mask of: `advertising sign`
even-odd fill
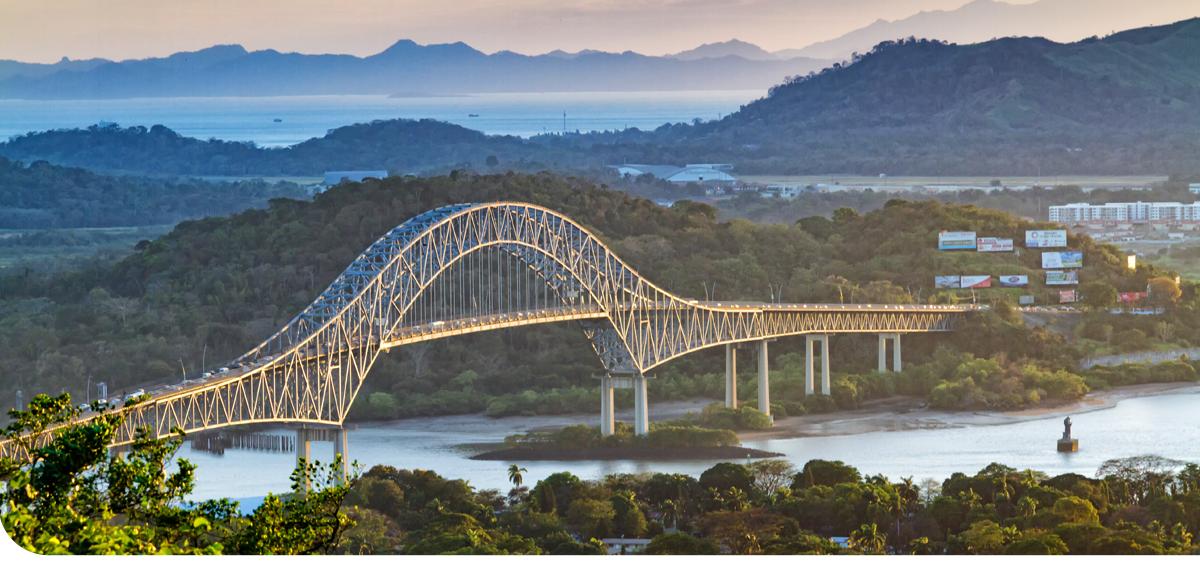
[[[1078,251],[1064,251],[1060,252],[1042,252],[1042,269],[1048,269],[1075,268],[1079,268],[1083,267],[1082,253]]]
[[[1035,297],[1031,295],[1027,296],[1019,296],[1019,304],[1025,305],[1034,304],[1035,302]]]
[[[1076,271],[1048,271],[1046,274],[1046,285],[1071,285],[1078,284],[1078,275]]]
[[[948,232],[942,231],[938,237],[938,246],[939,250],[976,249],[976,232]]]
[[[1064,290],[1059,292],[1059,303],[1074,303],[1076,300],[1076,292],[1073,290]]]
[[[935,276],[935,288],[942,288],[957,289],[961,287],[960,282],[960,276],[954,275],[956,276]]]
[[[986,275],[984,276],[961,276],[961,287],[966,289],[991,288],[991,275]]]
[[[977,252],[998,252],[1013,251],[1013,240],[1006,238],[977,238]]]
[[[1119,301],[1122,303],[1135,303],[1144,298],[1148,295],[1144,292],[1123,292],[1119,294]]]
[[[1015,287],[1024,288],[1028,287],[1028,275],[1003,275],[999,277],[999,287]]]
[[[1035,231],[1026,231],[1026,247],[1031,248],[1046,248],[1067,247],[1066,230],[1039,230]]]

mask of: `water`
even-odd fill
[[[227,98],[157,98],[67,101],[0,100],[0,140],[34,131],[67,128],[84,128],[104,120],[126,126],[162,124],[189,138],[252,141],[263,147],[291,145],[326,134],[328,130],[355,123],[398,118],[430,118],[450,122],[491,135],[527,136],[563,130],[563,111],[567,112],[567,131],[618,130],[630,127],[653,129],[665,123],[689,122],[696,118],[711,120],[738,110],[740,106],[766,95],[764,90],[741,90],[737,91],[483,94],[454,97],[389,98],[385,96],[298,96]]]
[[[1003,425],[978,425],[947,428],[872,432],[863,434],[750,442],[744,446],[783,453],[798,467],[813,458],[840,460],[859,469],[865,476],[881,473],[890,478],[906,477],[943,479],[955,472],[974,474],[993,461],[1019,469],[1031,468],[1052,475],[1071,472],[1092,476],[1104,460],[1152,453],[1183,461],[1200,462],[1200,426],[1194,413],[1200,406],[1200,392],[1125,399],[1113,408],[1073,415],[1073,435],[1081,441],[1079,453],[1057,454],[1054,446],[1062,431],[1062,417]],[[467,479],[476,488],[510,489],[506,471],[510,462],[469,460],[479,450],[471,444],[500,443],[505,435],[547,420],[509,419],[494,421],[475,417],[418,419],[364,426],[349,433],[350,456],[368,468],[381,463],[409,469],[431,469],[446,477]],[[295,455],[229,450],[222,458],[189,451],[185,445],[182,455],[198,463],[196,499],[219,497],[247,498],[286,491]],[[569,471],[585,479],[598,479],[607,474],[650,471],[699,475],[717,461],[585,461],[555,462],[520,462],[528,471],[524,480],[530,484],[555,472]],[[313,456],[320,461],[332,459],[332,443],[313,443]],[[567,421],[594,420],[588,417],[573,417]]]

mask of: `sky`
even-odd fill
[[[648,55],[675,53],[703,44],[738,38],[772,51],[802,47],[839,36],[880,19],[897,20],[925,11],[957,9],[969,0],[443,0],[435,2],[427,0],[0,0],[0,59],[51,64],[65,56],[75,60],[99,57],[116,60],[156,57],[223,44],[240,44],[249,50],[274,49],[284,52],[372,55],[405,38],[421,44],[463,42],[488,53],[504,50],[533,55],[557,49],[574,52],[585,48],[619,52],[629,50]],[[1195,11],[1197,0],[1103,0],[1123,4],[1133,17],[1149,2],[1178,12]],[[1048,35],[1052,40],[1071,41],[1079,38]],[[1011,4],[1029,4],[1035,0],[1006,0]],[[1102,0],[1043,0],[1058,2],[1090,2]]]

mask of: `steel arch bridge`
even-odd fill
[[[215,375],[186,382],[127,410],[128,418],[114,444],[131,443],[137,426],[149,426],[161,438],[177,426],[191,432],[249,423],[288,422],[340,428],[366,375],[381,352],[397,347],[445,337],[539,323],[578,321],[603,364],[604,430],[612,431],[611,388],[635,388],[640,432],[645,432],[645,372],[661,363],[707,347],[748,342],[760,342],[760,388],[765,389],[765,342],[779,336],[860,332],[886,334],[953,330],[966,312],[977,310],[968,306],[838,305],[741,303],[709,303],[680,298],[652,284],[620,260],[591,233],[562,214],[535,205],[519,203],[453,205],[426,212],[391,230],[362,253],[322,294],[284,328]]]

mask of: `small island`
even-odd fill
[[[634,435],[631,425],[616,421],[614,435],[602,436],[599,428],[586,425],[572,425],[555,432],[511,435],[505,438],[505,449],[486,452],[470,458],[474,460],[532,461],[543,460],[732,460],[744,458],[769,458],[783,456],[777,453],[741,447],[739,439],[733,431],[725,429],[710,429],[692,426],[652,425],[648,435]]]

